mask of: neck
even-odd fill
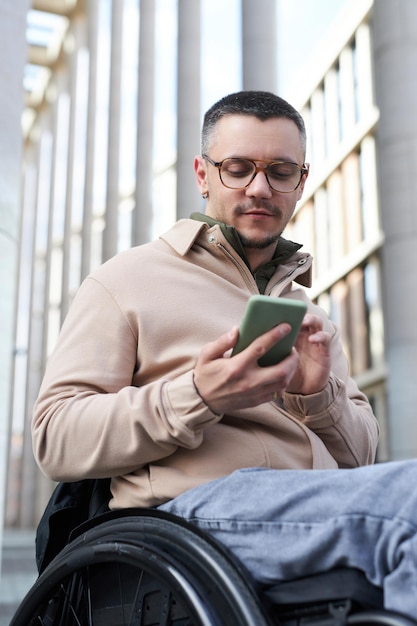
[[[250,268],[252,272],[256,272],[259,267],[267,263],[272,260],[276,247],[276,242],[267,248],[257,249],[259,248],[250,248],[244,247],[244,249]]]

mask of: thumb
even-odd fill
[[[202,350],[201,355],[204,361],[209,361],[214,360],[218,358],[222,358],[225,352],[226,352],[234,347],[237,341],[239,332],[238,327],[234,327],[226,333],[222,335],[216,340],[205,345]]]

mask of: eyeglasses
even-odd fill
[[[205,154],[201,155],[212,165],[218,169],[221,182],[226,187],[232,189],[242,189],[248,187],[252,182],[258,172],[263,172],[271,189],[283,193],[289,193],[296,190],[299,186],[303,176],[309,171],[306,165],[300,166],[296,163],[281,161],[257,161],[267,165],[260,166],[252,160],[240,158],[227,158],[219,162],[215,162]]]

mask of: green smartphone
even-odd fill
[[[249,299],[239,330],[239,338],[232,352],[232,356],[240,352],[250,345],[254,339],[281,323],[286,322],[292,326],[290,333],[279,341],[266,353],[258,361],[259,365],[264,367],[277,364],[289,354],[294,344],[307,308],[305,303],[297,300],[259,295],[255,295]]]

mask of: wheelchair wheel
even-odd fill
[[[123,516],[111,514],[103,516],[104,521],[86,531],[70,542],[62,552],[50,563],[23,600],[10,626],[50,625],[63,626],[265,626],[271,623],[259,603],[259,599],[240,566],[215,542],[187,523],[179,523],[177,518],[158,512],[134,510],[129,514],[124,510]]]
[[[348,626],[416,626],[416,622],[392,612],[386,611],[367,611],[364,613],[360,613],[349,617],[347,622]]]

